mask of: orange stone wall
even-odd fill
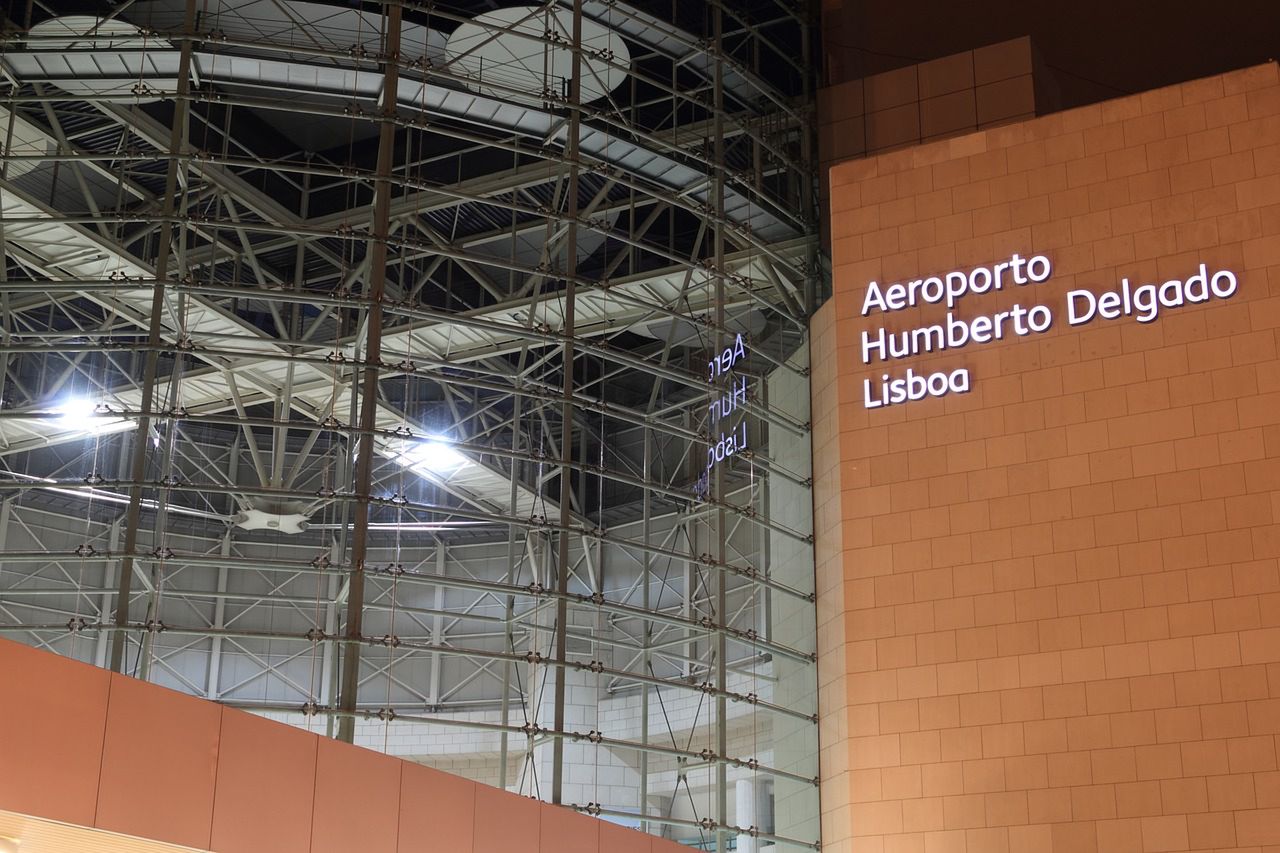
[[[824,851],[844,853],[1060,851],[1280,850],[1280,270],[1280,78],[1271,64],[836,166],[831,171],[834,296],[812,321]],[[1050,332],[888,363],[888,372],[970,369],[972,392],[869,410],[863,407],[862,379],[883,374],[886,365],[863,366],[859,342],[863,328],[907,329],[941,320],[945,306],[860,317],[865,287],[995,263],[1015,253],[1048,255],[1054,272],[1044,284],[961,299],[956,315],[991,314],[1014,303],[1050,305],[1056,318]],[[1236,273],[1240,289],[1233,298],[1165,311],[1151,324],[1124,318],[1067,325],[1066,291],[1188,277],[1202,264]]]
[[[215,853],[628,853],[680,853],[682,846],[574,812],[381,754],[5,640],[0,640],[0,810]]]

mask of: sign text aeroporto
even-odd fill
[[[969,318],[958,317],[953,311],[965,296],[1040,285],[1052,276],[1052,265],[1048,257],[1037,254],[1025,259],[1015,252],[1007,261],[888,285],[870,282],[864,296],[860,315],[889,314],[924,305],[945,305],[948,311],[940,322],[895,332],[885,325],[861,331],[860,348],[863,363],[886,362],[941,351],[1043,333],[1054,324],[1054,311],[1046,304],[1024,306],[1018,302],[1006,310]],[[1117,289],[1098,294],[1086,289],[1073,289],[1066,294],[1067,324],[1074,326],[1131,316],[1141,323],[1155,322],[1162,310],[1231,296],[1239,289],[1236,274],[1223,269],[1210,274],[1203,262],[1189,278],[1134,286],[1124,277]],[[910,368],[898,376],[885,372],[879,380],[864,379],[864,407],[875,408],[970,390],[969,369],[962,367],[919,375]]]

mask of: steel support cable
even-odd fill
[[[554,693],[554,726],[557,731],[564,731],[568,651],[567,644],[569,552],[570,538],[569,527],[573,518],[570,507],[572,480],[575,371],[575,342],[574,335],[578,242],[579,184],[579,149],[582,114],[581,106],[582,62],[582,0],[574,0],[571,34],[572,56],[570,70],[567,125],[568,203],[569,220],[565,251],[566,286],[562,322],[564,340],[561,358],[563,381],[560,487],[560,531],[556,582],[557,596],[554,657],[556,665]],[[561,804],[563,789],[563,739],[553,742],[551,803]],[[584,550],[589,546],[586,540],[580,544]]]
[[[389,592],[391,603],[388,631],[392,635],[396,635],[396,622],[397,606],[407,610],[400,603],[398,594],[399,580],[397,576],[392,582]],[[401,564],[402,549],[401,522],[404,510],[397,507],[394,534],[394,544],[392,561],[397,565]],[[439,702],[440,672],[440,656],[433,657],[429,697],[434,702]],[[388,654],[386,703],[390,706],[393,678],[392,667],[397,649],[392,647]],[[431,634],[432,644],[444,645],[444,626],[438,618]],[[417,385],[411,385],[406,391],[405,409],[412,408],[416,402]],[[437,537],[436,544],[439,571],[443,569],[445,555],[443,542]],[[405,159],[412,159],[413,132],[409,131],[405,143]],[[400,494],[407,491],[404,479],[407,472],[403,466],[398,474],[397,487]],[[401,418],[397,431],[410,431],[407,415]],[[386,752],[390,728],[389,722],[384,728],[384,740],[383,751]],[[404,269],[407,262],[402,256],[399,261],[401,270],[400,281],[405,280]],[[437,603],[441,603],[442,587],[437,587]],[[410,321],[409,340],[413,342],[413,325]]]
[[[593,592],[603,600],[605,587],[606,553],[600,543],[596,543],[596,580]],[[606,437],[605,432],[605,418],[599,418],[598,449],[597,463],[599,472],[604,470]],[[592,754],[595,765],[592,773],[594,801],[599,801],[600,774],[599,767],[601,747],[597,745]],[[605,478],[601,475],[596,480],[597,496],[596,519],[604,519]],[[593,659],[603,660],[607,642],[593,637],[591,647]],[[593,686],[596,696],[600,696],[605,683],[603,673],[594,673]],[[597,626],[605,620],[604,611],[597,604],[595,610],[591,615]],[[580,495],[585,494],[587,475],[583,473],[579,485]],[[587,431],[584,425],[582,436],[584,458],[586,454]],[[598,373],[603,377],[605,373],[605,363],[601,360]],[[588,545],[584,543],[582,556],[586,557]],[[642,494],[642,499],[648,502],[648,496]],[[585,500],[580,497],[580,505],[585,505]],[[647,539],[647,530],[641,534]],[[597,707],[597,725],[600,713]]]
[[[436,616],[459,621],[504,627],[508,624],[531,633],[535,626],[527,618],[542,606],[527,609],[511,619],[504,616],[488,616],[472,613],[463,615],[453,611],[402,605],[395,607],[398,612],[420,616]],[[91,596],[113,597],[116,591],[114,587],[79,586],[62,588],[44,588],[6,587],[2,592],[11,603],[20,603],[25,598],[41,599],[72,596],[84,598]],[[263,596],[214,590],[197,590],[179,587],[170,589],[170,597],[185,601],[220,601],[254,605],[263,603]],[[49,606],[44,612],[65,614],[71,617],[67,622],[36,625],[0,625],[0,631],[53,630],[79,631],[92,625],[101,628],[106,626],[101,620],[91,623],[77,610],[69,611]],[[600,636],[588,630],[570,629],[569,634],[573,639],[638,652],[643,647]],[[666,660],[693,663],[698,661],[670,651],[668,647],[686,643],[683,638],[651,646],[650,650]],[[302,605],[315,605],[315,599],[298,596],[283,596],[273,593],[270,602],[294,606],[303,616]],[[754,660],[754,656],[741,659],[729,667],[736,675],[751,676]],[[504,637],[506,632],[492,633],[469,632],[457,635],[471,641]],[[367,601],[366,611],[391,611],[393,605]],[[298,633],[268,632],[274,638],[295,641],[300,639]],[[300,636],[314,643],[326,642],[331,635],[318,633]],[[624,692],[640,684],[626,685],[615,684],[605,689],[611,694]],[[486,705],[499,700],[468,700],[463,705]],[[311,614],[313,623],[324,622],[318,612]],[[524,659],[522,655],[509,646],[510,653]],[[414,637],[401,637],[406,641],[414,641]],[[173,564],[182,569],[183,564],[178,562]],[[772,680],[767,676],[760,676],[767,681]]]
[[[652,608],[653,584],[649,582],[653,574],[653,558],[646,553],[640,562],[640,582],[641,586],[640,609],[647,611]],[[653,675],[653,626],[645,622],[640,629],[640,666]],[[641,478],[646,482],[653,478],[653,433],[646,424],[640,431],[644,438],[644,447],[641,453]],[[640,690],[640,742],[649,745],[649,684],[644,684]],[[640,753],[640,812],[648,810],[649,794],[649,753]],[[647,491],[639,499],[645,503],[641,511],[641,531],[645,544],[649,544],[653,529],[653,503]],[[649,822],[641,822],[639,830],[649,833]],[[632,590],[627,590],[628,598]]]
[[[712,202],[718,215],[723,217],[725,208],[725,180],[723,134],[724,63],[721,0],[711,0],[710,9],[713,20],[713,53],[714,70],[713,101],[716,112],[712,142],[715,158]],[[726,636],[721,633],[714,637],[714,659],[716,675],[716,753],[727,753],[728,724],[725,699],[722,693],[727,687],[727,657]],[[720,764],[716,768],[717,823],[722,826],[728,824],[727,766]],[[727,576],[719,572],[716,577],[714,619],[727,622]],[[715,511],[715,528],[718,540],[714,557],[719,562],[726,562],[726,514],[721,504]],[[719,277],[715,280],[716,300],[716,327],[723,330],[725,324],[725,278]],[[723,230],[713,232],[713,261],[718,271],[723,272],[725,261],[725,242]],[[712,495],[723,505],[725,466],[720,465],[712,473]],[[727,847],[724,831],[716,828],[716,846],[718,853],[724,853]],[[723,331],[718,331],[717,350],[727,346]]]
[[[705,694],[698,697],[698,702],[694,710],[693,717],[690,723],[684,751],[689,752],[700,729],[698,722],[709,697]],[[699,816],[688,776],[688,765],[686,764],[679,768],[676,788],[683,779],[695,819]],[[708,720],[707,729],[714,723],[718,731],[720,720],[712,721]],[[706,663],[708,671],[715,666],[714,658]],[[709,746],[704,748],[705,752],[713,752]]]
[[[396,615],[400,612],[398,595],[399,576],[392,576],[391,583],[387,592],[390,600],[388,626],[388,637],[396,637]],[[395,681],[392,669],[396,659],[398,644],[390,642],[387,652],[385,703],[389,708],[392,704],[392,687]],[[392,548],[392,561],[399,564],[402,555],[400,530],[395,529]],[[388,719],[383,728],[383,737],[382,752],[389,752],[390,721]],[[432,634],[430,643],[434,646],[445,646],[442,638]],[[372,609],[366,604],[365,609]]]
[[[722,826],[713,822],[707,823],[702,821],[642,814],[642,818],[660,824],[703,830],[721,828],[735,834],[745,834],[777,844],[784,844],[807,849],[822,850],[820,841],[808,841],[761,831],[754,827],[740,827],[728,824]],[[577,811],[594,816],[605,816],[632,819],[637,817],[636,813],[595,805],[570,804],[569,807]]]
[[[524,562],[526,549],[521,546],[519,560],[515,556],[517,545],[517,527],[508,526],[506,540],[506,569],[505,580],[515,586]],[[519,676],[519,668],[508,661],[503,663],[502,692],[500,700],[501,723],[506,726],[510,721],[511,679],[515,677],[518,692],[522,694],[523,689]],[[504,601],[504,648],[515,654],[515,601],[513,596],[507,595]],[[523,397],[513,396],[511,417],[512,437],[512,450],[519,450],[522,434]],[[499,788],[506,789],[507,785],[509,744],[509,733],[503,732],[500,737],[499,756]],[[513,515],[518,505],[518,481],[519,465],[513,460],[510,472],[508,506]],[[529,723],[526,703],[520,702],[525,724]],[[523,366],[527,354],[527,350],[521,352],[518,364]]]
[[[27,597],[48,597],[74,595],[115,595],[116,589],[106,587],[96,588],[80,585],[67,587],[39,588],[15,587],[2,589],[4,596]],[[427,616],[441,616],[455,621],[478,622],[488,625],[505,625],[507,620],[503,617],[423,607],[414,607],[401,604],[397,607],[401,612]],[[261,603],[265,598],[260,594],[228,592],[211,589],[196,589],[183,587],[176,590],[174,594],[186,599],[203,600],[225,599],[230,602],[247,603]],[[314,597],[273,594],[270,597],[270,602],[293,606],[314,604]],[[366,610],[389,610],[391,606],[377,602],[366,603]],[[81,562],[81,558],[73,555],[69,561]],[[183,565],[183,561],[175,557],[174,562],[178,565]],[[524,624],[518,618],[515,624]],[[627,649],[626,644],[617,644]]]
[[[82,592],[86,587],[85,578],[86,562],[80,561],[78,565],[78,575],[74,585],[76,591],[74,621],[81,622],[81,601],[91,593]],[[93,507],[93,499],[90,495],[84,514],[84,525],[80,532],[80,539],[85,542],[93,541],[95,537],[92,531]],[[101,459],[101,436],[95,436],[91,464],[93,470],[97,470]],[[0,544],[7,547],[7,525],[9,520],[6,516],[0,524]],[[78,635],[72,641],[71,657],[77,657]],[[13,591],[9,588],[4,588],[4,594],[13,599]],[[106,576],[108,569],[104,568],[103,584],[110,582]],[[97,613],[100,620],[105,616],[105,607]],[[11,508],[6,502],[5,509],[0,511],[7,513]],[[4,368],[0,366],[0,376],[4,375]],[[4,265],[4,261],[0,260],[0,265]]]
[[[162,436],[158,434],[159,425],[152,420],[152,442],[160,452],[159,469],[160,478],[155,493],[155,515],[148,531],[156,546],[151,564],[151,580],[146,595],[147,607],[144,625],[161,621],[165,585],[169,572],[167,563],[169,528],[170,484],[176,481],[174,470],[174,455],[179,427],[176,422],[169,422]],[[183,374],[183,359],[177,356],[170,365],[170,378],[166,391],[168,409],[181,408],[181,394]],[[143,680],[149,680],[154,659],[154,633],[148,632],[141,640],[135,674]],[[181,303],[186,300],[179,299],[179,316],[174,319],[180,336],[187,318],[181,313]],[[177,247],[177,265],[182,268],[184,242],[180,235]],[[183,187],[183,198],[187,188]]]
[[[602,736],[599,743],[612,748],[647,752],[679,758],[696,759],[710,763],[723,763],[736,767],[757,767],[762,772],[816,787],[820,780],[815,777],[807,777],[753,763],[754,759],[720,756],[688,751]],[[593,740],[591,733],[545,729],[532,724],[521,727],[479,721],[450,719],[395,711],[394,721],[420,723],[484,731],[493,731],[527,735],[532,733],[538,737]],[[219,704],[264,713],[309,713],[340,716],[348,713],[357,718],[371,720],[385,718],[392,709],[362,710],[347,713],[335,708],[301,708],[295,705],[225,701]]]
[[[384,64],[379,123],[379,139],[369,279],[368,283],[370,308],[366,314],[367,329],[365,341],[366,360],[372,365],[380,362],[383,318],[382,305],[386,277],[396,124],[389,120],[394,113],[398,88],[398,67],[393,61]],[[366,552],[369,534],[369,519],[372,497],[369,493],[372,480],[373,435],[378,409],[378,371],[371,366],[363,370],[360,394],[360,427],[355,473],[356,503],[351,545],[352,564],[348,588],[346,634],[351,640],[360,637],[362,631]],[[344,711],[356,708],[359,679],[359,643],[344,644],[339,705]],[[384,6],[386,53],[391,57],[399,54],[402,8],[397,1]],[[344,716],[339,722],[338,739],[351,743],[355,736],[354,719]]]
[[[321,699],[327,702],[328,698],[323,696],[325,672],[324,652],[318,638],[311,638],[307,701],[317,705]],[[310,616],[312,623],[324,626],[326,630],[333,630],[325,613],[331,606],[329,601],[332,597],[330,592],[333,582],[322,574],[315,574],[314,595],[307,602],[312,608]],[[329,486],[334,475],[332,454],[325,452],[320,472],[322,488]],[[327,513],[329,508],[325,507],[320,512]],[[346,523],[342,524],[345,534]],[[226,536],[230,536],[229,528]]]
[[[685,555],[649,544],[648,539],[644,540],[643,547],[636,540],[615,537],[604,541],[618,548],[625,554],[631,549],[639,550],[648,555],[666,556],[669,563],[674,560],[689,562],[693,559],[690,555]],[[224,516],[184,507],[174,506],[170,510],[185,515],[192,515],[226,521]],[[123,502],[128,499],[97,489],[88,489],[81,493],[106,500]],[[47,482],[34,483],[26,482],[26,489],[50,488],[64,494],[75,495],[76,491],[49,486]],[[12,552],[15,560],[27,562],[35,561],[37,556],[46,552]],[[759,576],[752,577],[748,571],[728,565],[729,572],[742,575],[758,585],[762,583]],[[811,600],[811,595],[800,590],[785,588],[780,590],[807,600]],[[0,490],[23,491],[21,484],[0,482]],[[244,494],[234,486],[228,486],[222,491],[233,496]],[[156,509],[155,503],[144,501],[144,508]],[[415,523],[411,522],[407,525],[397,525],[396,530],[404,527],[413,528]]]
[[[683,771],[682,760],[687,760],[688,755],[677,755],[676,781],[673,786],[673,794],[667,805],[667,817],[670,818],[681,782],[683,781],[692,812],[697,817],[698,809],[689,786],[687,776]],[[675,736],[675,730],[671,723],[661,691],[655,687],[654,693],[658,700],[664,723],[674,751],[681,752]],[[697,712],[701,709],[703,697],[700,696],[694,722],[690,724],[691,736],[695,728]],[[656,677],[650,662],[646,661],[646,665],[650,673]],[[705,843],[705,838],[702,834],[702,828],[699,823],[699,834]],[[644,742],[646,747],[646,755],[650,745],[646,738]]]
[[[814,601],[814,594],[785,585],[759,572],[753,567],[741,567],[726,561],[718,561],[707,554],[692,555],[625,537],[607,534],[596,528],[563,527],[559,524],[495,513],[386,498],[370,498],[370,505],[454,516],[470,520],[519,525],[529,531],[567,533],[584,540],[611,544],[622,549],[647,553],[715,570],[718,574],[741,577],[750,583],[765,587],[803,601]],[[286,499],[296,498],[296,493],[292,491],[207,483],[173,482],[167,485],[153,481],[140,484],[195,495],[222,494],[234,496]],[[0,491],[23,491],[38,487],[26,482],[0,481]],[[326,500],[341,503],[355,503],[355,494],[326,496]],[[102,480],[101,486],[120,485],[119,481]]]
[[[701,620],[687,619],[604,599],[598,602],[591,597],[568,592],[561,596],[556,590],[534,584],[524,586],[445,575],[430,575],[406,569],[393,571],[400,581],[428,587],[435,585],[501,596],[525,597],[553,601],[563,600],[573,605],[592,604],[607,612],[648,623],[657,623],[695,632],[722,634],[738,644],[805,663],[812,663],[816,655],[764,639],[750,632],[719,623],[705,617]],[[242,560],[213,555],[173,552],[166,557],[169,561],[186,566],[224,567],[252,571],[295,573],[301,576],[319,574],[327,576],[348,571],[348,567],[336,563],[324,568],[315,567],[320,558],[307,563],[278,560],[253,559],[249,566]],[[55,552],[7,552],[4,561],[18,564],[46,563],[59,557],[103,564],[122,558],[123,552],[101,551],[87,546],[78,555],[75,551],[60,555]],[[368,581],[373,582],[392,576],[392,571],[381,570],[372,573]],[[144,561],[157,559],[154,554],[140,553],[133,556]]]
[[[131,479],[135,485],[131,487],[125,534],[125,553],[130,554],[136,550],[142,501],[142,483],[146,462],[146,451],[150,422],[145,414],[139,421],[134,437]],[[165,282],[170,278],[168,269],[173,227],[171,223],[163,223],[161,227],[154,267],[156,278],[153,284],[148,341],[157,345],[161,340]],[[132,557],[125,557],[120,566],[119,588],[114,619],[116,625],[122,626],[128,622],[134,567]],[[186,101],[180,98],[176,101],[169,141],[169,152],[176,155],[184,144],[188,107]],[[158,353],[152,349],[146,356],[142,392],[142,411],[147,412],[153,409],[152,400],[158,369]],[[175,159],[169,161],[166,175],[162,214],[172,215],[179,187],[179,162]],[[189,87],[193,44],[188,40],[181,44],[177,92],[180,97]],[[113,633],[110,654],[110,668],[116,672],[125,672],[125,646],[128,636],[123,632]],[[185,18],[188,28],[194,27],[196,0],[186,0]]]
[[[458,657],[527,663],[531,658],[544,667],[597,672],[628,681],[705,694],[713,698],[741,703],[816,725],[815,716],[763,701],[754,696],[718,690],[708,685],[687,685],[682,682],[638,673],[599,668],[598,662],[558,661],[552,656],[533,651],[524,654],[465,648],[404,640],[398,637],[326,637],[323,641],[344,645],[358,644],[373,648],[394,646],[408,651],[433,652]],[[219,636],[236,639],[307,643],[311,640],[306,634],[292,635],[271,632],[172,625],[152,621],[130,623],[125,626],[85,623],[69,629],[67,624],[23,626],[0,626],[0,630],[58,630],[71,633],[79,631],[139,632],[180,636]],[[759,764],[760,772],[807,783],[815,783],[815,778]],[[651,744],[644,748],[691,757],[708,758],[707,753],[657,747]],[[537,734],[554,735],[558,732],[585,739],[588,733],[571,733],[562,728],[542,729]],[[639,743],[605,738],[606,745],[640,749]],[[748,767],[748,762],[727,757],[727,753],[716,754],[716,760]],[[358,707],[353,709],[333,708],[339,716],[354,716],[360,712]],[[420,721],[447,725],[456,721],[427,716]],[[500,728],[502,724],[466,722],[471,725]],[[254,707],[280,707],[270,703],[254,703]],[[301,711],[301,706],[286,706],[290,711]],[[397,711],[396,719],[409,719]],[[520,731],[519,727],[509,726],[508,730]],[[421,704],[405,706],[420,708]]]

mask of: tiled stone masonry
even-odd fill
[[[824,852],[1072,851],[1280,850],[1280,357],[1280,77],[1270,64],[836,166],[831,172],[834,297],[813,320],[813,408],[818,576]],[[889,363],[889,373],[968,367],[972,392],[872,410],[863,408],[862,379],[885,371],[862,365],[858,334],[873,321],[898,331],[940,321],[945,308],[858,316],[868,281],[892,282],[998,262],[1014,253],[1048,255],[1055,271],[1045,284],[964,298],[955,312],[966,318],[1033,303],[1051,305],[1056,321],[1047,333]],[[1124,318],[1069,327],[1064,311],[1067,290],[1114,290],[1122,277],[1144,282],[1185,279],[1202,264],[1237,273],[1240,291],[1230,299],[1165,311],[1151,324]]]
[[[1048,80],[1037,60],[1028,36],[882,73],[839,82],[818,91],[818,153],[823,183],[820,194],[823,223],[823,246],[829,248],[829,187],[826,179],[830,166],[850,158],[884,152],[1029,118],[1050,108],[1054,98],[1044,92]]]

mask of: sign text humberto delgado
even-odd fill
[[[742,417],[727,433],[722,424],[733,415],[741,415],[747,404],[748,390],[746,375],[736,375],[735,367],[746,358],[746,345],[740,332],[732,344],[723,348],[707,364],[707,380],[712,388],[707,421],[709,429],[718,432],[718,440],[709,442],[705,467],[693,490],[702,500],[710,496],[711,476],[715,467],[734,455],[747,452],[747,423]],[[729,384],[727,388],[717,387],[725,379]]]
[[[864,364],[914,357],[923,354],[1042,333],[1050,328],[1055,317],[1049,305],[1016,303],[1007,310],[967,319],[955,316],[953,310],[965,295],[1040,285],[1052,276],[1052,266],[1047,256],[1037,255],[1025,259],[1015,253],[1008,261],[884,286],[872,280],[868,286],[860,313],[864,318],[876,313],[889,314],[918,306],[946,304],[947,312],[941,322],[902,331],[892,331],[884,325],[861,332],[861,355]],[[1161,284],[1133,285],[1124,277],[1118,289],[1098,294],[1083,288],[1066,293],[1067,322],[1074,327],[1099,319],[1135,318],[1140,324],[1156,321],[1161,310],[1230,297],[1238,290],[1237,275],[1223,269],[1210,274],[1204,263],[1186,280],[1171,279]],[[878,381],[864,378],[864,407],[875,408],[970,390],[970,379],[967,367],[918,375],[909,367],[903,375],[895,377],[886,371]]]

